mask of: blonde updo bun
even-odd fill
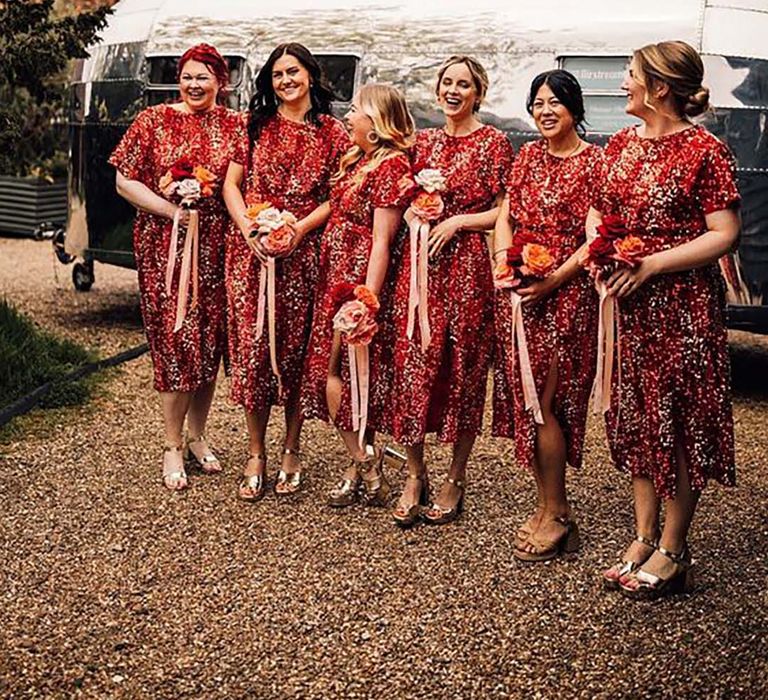
[[[699,116],[710,109],[710,90],[706,87],[703,86],[689,97],[686,104],[683,108],[683,112],[686,116],[693,117]]]

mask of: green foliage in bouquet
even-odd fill
[[[0,0],[0,175],[54,177],[66,173],[66,126],[67,112],[66,69],[70,59],[87,57],[86,47],[98,40],[97,34],[106,24],[106,16],[110,11],[106,6],[71,16],[55,16],[53,0]]]

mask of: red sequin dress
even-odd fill
[[[568,463],[575,467],[580,467],[589,398],[595,373],[598,300],[593,283],[587,273],[582,271],[543,300],[522,305],[523,323],[537,395],[541,398],[553,361],[558,366],[553,411],[564,433]],[[514,163],[508,186],[511,224],[514,232],[526,231],[551,252],[559,268],[586,240],[585,223],[588,211],[600,184],[603,158],[602,149],[590,145],[577,155],[567,158],[558,158],[550,154],[544,139],[523,145]],[[535,454],[536,426],[532,412],[525,408],[520,371],[519,351],[512,354],[513,332],[509,290],[498,290],[496,300],[496,354],[495,358],[493,435],[514,438],[516,457],[521,465],[531,468]]]
[[[177,291],[185,231],[180,231],[172,290],[170,296],[165,289],[165,278],[173,221],[139,210],[135,218],[133,241],[138,274],[143,319],[154,368],[154,386],[160,392],[189,392],[215,380],[225,347],[226,301],[224,278],[224,238],[230,219],[221,195],[221,189],[229,161],[242,137],[241,119],[238,113],[220,106],[204,113],[185,113],[166,104],[145,109],[137,116],[109,160],[126,178],[139,181],[161,197],[158,181],[178,159],[186,156],[193,164],[204,166],[217,177],[213,196],[202,199],[193,207],[199,211],[199,294],[197,306],[188,310],[181,329],[174,333]]]
[[[734,447],[727,338],[724,320],[724,285],[716,262],[698,269],[660,275],[645,282],[636,292],[618,301],[619,355],[614,369],[607,429],[612,456],[618,468],[652,481],[659,497],[674,497],[676,485],[674,446],[676,435],[683,443],[692,488],[700,491],[711,477],[726,485],[735,484]],[[594,207],[604,215],[620,215],[629,230],[644,239],[647,254],[677,246],[707,232],[705,215],[737,206],[740,198],[735,184],[733,160],[726,146],[702,127],[695,126],[660,138],[640,138],[632,127],[619,131],[606,146],[606,178]]]
[[[283,397],[278,396],[278,383],[271,366],[266,323],[262,336],[257,338],[258,295],[261,264],[237,227],[231,226],[227,237],[226,254],[226,274],[228,313],[228,333],[231,369],[231,398],[252,414],[269,406],[298,401],[307,344],[311,327],[312,309],[316,283],[320,230],[308,232],[290,256],[276,260],[276,338],[277,360],[283,382]],[[245,190],[245,204],[268,201],[275,207],[289,211],[300,220],[328,198],[330,177],[337,171],[340,158],[349,146],[349,139],[341,122],[331,116],[319,115],[321,125],[294,122],[276,113],[264,126],[249,155],[247,136],[233,159],[248,169]]]
[[[412,445],[422,443],[427,432],[436,432],[441,441],[454,442],[462,432],[477,435],[481,431],[488,370],[492,354],[494,294],[490,259],[485,233],[481,231],[460,231],[428,266],[428,315],[432,343],[422,352],[418,327],[409,341],[406,333],[410,282],[410,242],[406,240],[402,266],[398,270],[395,295],[394,314],[397,335],[394,352],[395,378],[383,429],[403,444]],[[439,169],[446,181],[446,189],[441,195],[445,205],[444,212],[432,226],[454,215],[480,213],[496,207],[496,197],[503,191],[513,160],[513,149],[505,134],[486,124],[467,136],[453,137],[438,127],[419,132],[413,151],[414,174],[426,169]]]
[[[307,417],[328,420],[326,388],[333,337],[333,317],[338,309],[332,295],[333,288],[342,283],[365,284],[373,239],[372,230],[375,208],[390,208],[405,209],[414,190],[410,163],[407,155],[399,154],[382,161],[374,170],[367,172],[361,183],[356,176],[370,161],[366,155],[340,181],[336,182],[331,192],[331,217],[322,238],[317,293],[302,394],[302,406]],[[384,340],[392,337],[386,323],[386,310],[391,301],[391,286],[399,256],[394,249],[391,254],[387,278],[380,292],[379,331],[369,346],[371,371],[368,425],[377,429],[380,420],[381,406],[392,383],[391,349]],[[341,405],[334,423],[343,430],[352,430],[351,388],[347,355],[343,346],[341,374],[344,385]]]

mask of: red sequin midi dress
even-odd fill
[[[154,368],[154,388],[162,392],[189,392],[215,380],[225,347],[226,301],[224,278],[224,238],[230,219],[221,195],[221,189],[229,162],[242,135],[241,119],[238,113],[220,106],[203,113],[186,113],[165,104],[145,109],[138,115],[111,156],[109,161],[128,179],[139,181],[160,196],[159,180],[177,160],[186,157],[195,165],[204,166],[216,176],[213,196],[203,198],[193,207],[199,211],[199,257],[198,266],[199,294],[197,306],[188,309],[181,330],[173,332],[185,230],[181,228],[171,294],[166,293],[165,278],[173,225],[171,219],[137,210],[133,234],[133,244],[140,290],[142,315]]]
[[[726,328],[724,322],[724,285],[717,263],[696,269],[660,275],[649,280],[630,296],[618,300],[619,353],[614,369],[607,429],[612,456],[618,469],[652,480],[658,497],[674,498],[676,487],[675,439],[682,441],[691,487],[700,491],[711,477],[725,485],[735,484],[733,425]],[[734,162],[726,146],[700,126],[657,138],[640,138],[632,126],[619,132],[609,142],[605,150],[606,178],[594,206],[603,215],[621,216],[628,230],[643,239],[647,254],[678,246],[707,232],[706,214],[738,206],[739,196],[734,177]]]
[[[335,183],[331,192],[331,216],[322,238],[317,293],[302,396],[302,404],[306,417],[328,420],[326,389],[333,338],[333,320],[338,305],[333,296],[333,289],[341,283],[365,284],[373,239],[372,231],[375,208],[394,208],[404,210],[414,192],[410,161],[406,155],[398,154],[383,161],[373,170],[366,173],[361,183],[357,175],[369,162],[369,156],[363,158],[340,180]],[[392,336],[386,326],[386,310],[391,302],[391,288],[398,256],[394,248],[391,253],[387,276],[380,292],[379,331],[369,346],[371,371],[368,425],[375,430],[379,426],[381,409],[392,381],[391,350],[384,341]],[[341,361],[341,374],[343,382],[342,400],[334,423],[342,430],[353,430],[349,367],[347,355],[342,346]]]
[[[394,348],[395,381],[388,400],[383,429],[404,445],[422,444],[426,433],[436,432],[441,441],[454,442],[462,433],[476,435],[481,431],[488,373],[493,347],[494,294],[491,265],[485,231],[460,231],[429,264],[427,292],[431,342],[424,352],[421,347],[420,330],[416,328],[411,339],[407,338],[407,329],[411,258],[410,241],[405,242],[403,262],[398,271],[395,293],[394,320],[397,335]],[[413,151],[414,174],[426,169],[439,169],[446,181],[446,190],[441,193],[445,208],[439,219],[432,226],[454,215],[480,213],[496,207],[496,197],[502,193],[513,161],[513,149],[505,135],[496,128],[486,125],[465,136],[451,136],[438,127],[419,132]]]
[[[522,305],[523,324],[537,396],[541,399],[552,363],[557,365],[557,378],[553,406],[553,412],[564,434],[567,462],[574,467],[580,467],[589,399],[595,372],[598,310],[598,297],[591,279],[585,270],[580,272],[547,297],[537,302]],[[525,232],[550,250],[558,268],[586,241],[585,224],[587,215],[601,182],[603,155],[599,147],[591,145],[572,157],[559,159],[548,152],[547,142],[543,139],[523,145],[514,163],[508,186],[511,225],[514,233]],[[516,459],[520,465],[531,469],[535,455],[536,425],[532,412],[525,407],[520,370],[519,352],[512,353],[513,335],[510,290],[498,290],[496,297],[496,353],[495,357],[493,435],[514,438]]]
[[[298,402],[306,351],[311,327],[313,301],[316,284],[320,230],[308,232],[290,256],[276,260],[276,287],[275,306],[277,363],[283,383],[283,396],[278,396],[278,382],[271,367],[267,329],[257,338],[258,295],[261,264],[237,227],[231,226],[226,243],[226,272],[229,350],[231,369],[231,399],[253,414],[273,405]],[[319,115],[320,125],[294,122],[276,113],[264,126],[248,155],[249,145],[247,136],[233,159],[247,169],[244,199],[247,205],[269,201],[274,207],[291,212],[298,219],[305,217],[329,197],[329,180],[338,168],[340,158],[349,146],[349,139],[340,121],[327,115]]]

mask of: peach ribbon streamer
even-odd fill
[[[283,391],[282,379],[277,360],[276,347],[276,295],[275,288],[276,282],[275,261],[274,257],[269,257],[266,264],[262,262],[260,272],[256,329],[256,338],[260,339],[264,333],[265,315],[267,318],[269,351],[272,370],[278,382],[278,392],[282,397]]]
[[[408,308],[407,337],[412,338],[415,325],[416,310],[418,307],[418,313],[422,352],[426,350],[431,340],[431,331],[428,318],[428,240],[430,229],[430,225],[415,215],[409,225],[411,258]]]
[[[353,430],[358,431],[358,445],[364,449],[368,415],[369,392],[370,378],[369,349],[367,345],[358,345],[348,344],[348,354],[351,383],[352,422]]]
[[[616,330],[617,312],[616,301],[614,297],[608,294],[608,289],[606,284],[601,281],[599,293],[599,307],[596,374],[593,386],[593,413],[605,413],[610,409],[611,401],[611,392],[614,358],[614,351],[618,340]]]
[[[188,309],[192,310],[197,305],[199,289],[198,269],[199,265],[199,213],[192,208],[189,212],[189,221],[187,226],[182,257],[177,295],[175,321],[173,331],[177,332],[181,329]],[[168,295],[172,294],[172,286],[178,249],[180,209],[174,215],[166,271],[165,288]],[[192,284],[192,298],[188,305],[190,280]]]
[[[515,346],[517,346],[519,357],[519,364],[525,407],[533,412],[535,422],[542,425],[544,422],[534,380],[526,338],[522,310],[522,297],[514,291],[511,291],[513,336],[512,341],[512,352],[513,364],[515,360]]]

